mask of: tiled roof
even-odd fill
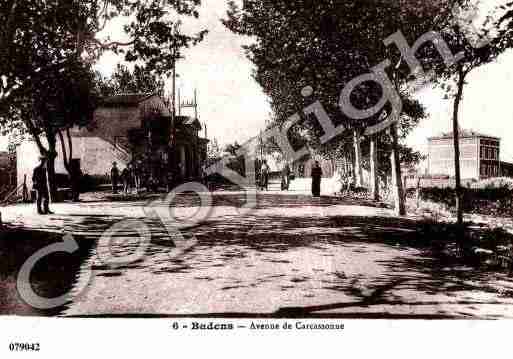
[[[460,138],[487,138],[491,139],[500,140],[500,138],[498,137],[492,136],[477,132],[478,131],[464,129],[460,129],[459,134]],[[430,139],[428,140],[450,139],[454,138],[453,137],[453,132],[448,132],[450,133],[443,133],[440,135],[428,138]]]
[[[103,99],[102,104],[110,106],[137,106],[142,102],[154,96],[154,94],[150,94],[146,93],[147,94],[122,94],[116,95]]]

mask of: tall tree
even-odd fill
[[[149,70],[161,75],[169,75],[174,68],[177,58],[181,58],[181,49],[193,45],[202,40],[206,33],[205,30],[190,35],[180,32],[180,17],[187,16],[198,17],[199,0],[153,0],[138,2],[127,0],[66,0],[36,1],[6,0],[0,4],[0,125],[4,128],[13,128],[23,126],[35,141],[41,153],[49,157],[49,165],[51,169],[57,155],[55,151],[56,134],[54,126],[46,125],[56,121],[43,119],[53,112],[38,102],[40,94],[45,94],[45,86],[50,82],[59,84],[61,72],[73,72],[79,61],[94,62],[106,51],[124,54],[127,61],[143,61]],[[126,42],[107,38],[102,39],[99,35],[115,18],[126,18],[127,24],[124,28]],[[50,176],[51,188],[55,189],[53,176]],[[46,149],[44,141],[49,145]]]
[[[184,16],[199,17],[197,9],[201,0],[152,0],[136,2],[129,0],[60,0],[29,2],[18,0],[5,0],[0,6],[0,50],[2,82],[0,89],[0,100],[4,101],[24,88],[37,74],[52,68],[64,68],[68,61],[81,57],[93,61],[107,51],[124,54],[127,61],[144,61],[151,70],[161,74],[170,75],[176,59],[182,55],[180,49],[196,44],[203,39],[207,32],[203,30],[195,34],[184,34],[180,28],[181,23],[180,18]],[[123,28],[125,41],[101,37],[100,33],[110,25],[112,21],[123,17],[128,22]],[[51,51],[43,51],[48,47]]]
[[[454,97],[453,106],[452,121],[453,137],[456,203],[457,223],[459,228],[463,229],[463,188],[461,182],[460,155],[460,134],[459,115],[464,94],[465,86],[468,82],[468,77],[475,69],[495,61],[499,55],[513,46],[511,14],[513,5],[510,1],[504,0],[504,4],[488,12],[483,23],[476,27],[474,14],[481,12],[479,5],[469,1],[462,1],[448,19],[448,25],[444,30],[443,34],[452,51],[458,54],[459,59],[457,65],[450,67],[446,67],[439,63],[431,64],[440,73],[440,81],[448,96]]]

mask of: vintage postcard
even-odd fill
[[[2,0],[0,8],[0,349],[12,358],[23,352],[49,356],[70,354],[73,348],[95,355],[117,352],[121,343],[127,354],[170,353],[162,343],[189,338],[223,339],[226,332],[244,346],[253,335],[280,343],[285,355],[323,355],[307,342],[319,335],[320,347],[366,346],[380,356],[384,347],[394,353],[394,338],[404,337],[404,350],[415,350],[427,337],[451,347],[451,338],[481,338],[483,351],[493,338],[508,332],[513,313],[513,113],[509,100],[513,76],[513,3],[506,0],[172,0],[42,0],[38,1]],[[88,347],[83,349],[76,337],[56,346],[56,335],[75,332],[88,336]],[[186,348],[210,351],[191,340]],[[477,342],[467,348],[470,356],[477,355]]]

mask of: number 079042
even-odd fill
[[[14,343],[14,342],[9,344],[9,350],[12,352],[39,352],[40,350],[40,344],[38,343]]]

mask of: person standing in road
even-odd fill
[[[135,162],[134,161],[133,172],[133,182],[135,189],[135,193],[138,195],[141,190],[142,176],[142,163],[139,161]]]
[[[269,176],[269,171],[270,169],[268,165],[266,160],[264,160],[261,169],[261,179],[262,183],[261,184],[262,190],[268,190]]]
[[[49,194],[47,174],[47,161],[46,157],[42,156],[40,158],[40,164],[34,169],[32,178],[33,184],[33,188],[36,192],[36,199],[37,211],[39,215],[53,214],[49,208]]]
[[[120,173],[118,168],[117,166],[117,162],[113,162],[113,165],[111,171],[111,178],[112,188],[113,194],[118,194],[118,186]]]
[[[123,183],[123,193],[126,195],[128,195],[131,189],[131,182],[132,173],[131,164],[128,164],[126,168],[123,170],[121,175]]]
[[[287,190],[288,192],[290,185],[290,179],[291,171],[290,167],[288,163],[286,163],[283,169],[282,174],[282,190]]]
[[[320,197],[321,187],[321,182],[323,173],[319,161],[315,161],[315,164],[312,169],[312,193],[313,197]]]

